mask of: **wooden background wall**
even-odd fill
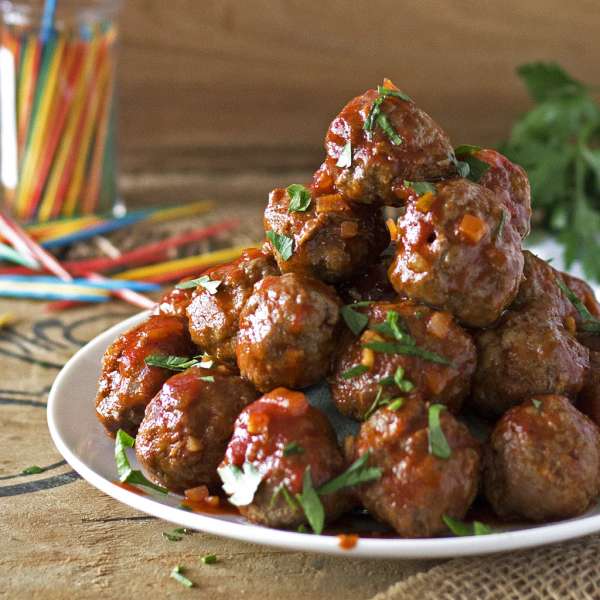
[[[301,154],[316,164],[319,160],[321,139],[329,121],[345,101],[388,76],[412,96],[448,130],[455,142],[494,143],[505,135],[512,120],[528,105],[527,97],[514,72],[516,65],[533,60],[557,60],[580,78],[600,85],[600,2],[596,0],[478,0],[412,0],[125,0],[122,22],[120,109],[121,144],[125,168],[141,168],[149,156],[163,155],[166,165],[177,159],[190,170],[226,158],[240,149],[251,149],[252,158],[264,152],[277,163]]]

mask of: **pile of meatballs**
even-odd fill
[[[298,498],[309,478],[317,491],[362,457],[377,476],[320,496],[327,524],[351,509],[362,508],[404,537],[428,537],[447,533],[447,518],[464,520],[476,496],[504,520],[536,522],[574,517],[590,508],[600,494],[600,308],[590,287],[521,248],[530,228],[530,188],[525,171],[494,150],[465,146],[454,149],[446,133],[406,95],[388,81],[351,100],[333,120],[325,137],[326,158],[308,185],[294,184],[270,193],[264,216],[265,242],[261,249],[248,248],[236,261],[212,269],[168,292],[150,318],[115,341],[105,354],[96,402],[96,414],[110,436],[121,429],[135,437],[135,452],[150,479],[178,494],[194,489],[224,497],[220,472],[225,466],[252,467],[260,482],[238,509],[250,521],[273,527],[294,528],[308,522]],[[325,380],[337,411],[359,423],[358,433],[339,442],[327,415],[309,403],[303,391]],[[176,371],[155,364],[157,355],[185,365]]]

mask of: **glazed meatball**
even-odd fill
[[[577,339],[574,307],[558,286],[557,279],[565,277],[545,262],[529,252],[524,252],[525,263],[524,276],[515,301],[497,328],[481,332],[476,335],[478,362],[473,384],[472,406],[480,413],[487,416],[499,416],[512,407],[537,394],[562,394],[574,399],[581,389],[589,366],[589,352]]]
[[[235,421],[242,409],[255,400],[258,395],[252,385],[233,373],[228,367],[221,365],[207,369],[199,366],[193,367],[168,379],[160,391],[147,406],[144,418],[140,425],[135,446],[138,460],[155,482],[174,492],[181,493],[188,489],[204,485],[214,491],[220,490],[220,480],[217,473],[217,467],[223,458],[227,444],[233,433]]]
[[[254,249],[248,249],[235,261],[215,268],[207,272],[211,280],[221,282],[216,290],[198,286],[193,293],[191,301],[187,309],[191,337],[194,342],[209,354],[221,360],[234,361],[240,311],[251,294],[254,284],[265,276],[277,273],[277,269],[271,256]]]
[[[397,411],[386,408],[379,409],[362,425],[356,440],[354,451],[359,457],[369,451],[368,465],[382,469],[382,478],[358,487],[359,498],[372,515],[393,527],[401,537],[430,537],[446,531],[443,516],[460,519],[464,517],[477,492],[479,480],[480,458],[479,444],[471,435],[466,427],[445,410],[440,412],[440,426],[451,452],[447,458],[441,458],[429,451],[428,409],[425,404],[415,399],[409,399]]]
[[[256,285],[241,314],[237,347],[237,360],[241,374],[252,382],[259,390],[264,392],[279,387],[301,388],[317,383],[326,375],[330,358],[335,346],[338,327],[340,302],[334,290],[317,280],[298,274],[290,273],[280,276],[268,276]]]
[[[336,283],[350,278],[360,273],[377,260],[379,256],[389,243],[389,236],[380,210],[372,207],[350,203],[339,194],[315,197],[313,191],[305,187],[305,193],[313,195],[306,210],[290,210],[290,197],[287,189],[277,189],[271,192],[264,216],[264,226],[268,236],[270,232],[293,239],[293,252],[289,258],[282,256],[269,240],[267,244],[276,259],[282,273],[295,272],[315,277],[329,283]]]
[[[146,365],[145,359],[151,355],[169,356],[167,355],[190,356],[197,354],[198,350],[191,342],[185,321],[177,317],[162,315],[154,315],[142,324],[123,334],[107,349],[103,358],[98,393],[96,399],[96,414],[109,435],[113,435],[121,428],[134,437],[143,417],[146,406],[172,373],[169,369]]]
[[[484,488],[486,497],[497,514],[504,517],[522,517],[535,521],[573,517],[585,511],[600,492],[600,434],[596,425],[573,407],[569,399],[555,394],[535,397],[508,411],[496,425],[484,455]]]
[[[585,379],[584,384],[577,402],[577,406],[581,412],[588,416],[596,425],[600,426],[600,351],[590,351],[590,368]]]
[[[489,165],[489,169],[479,178],[479,184],[495,193],[497,198],[502,202],[508,211],[508,215],[512,224],[522,238],[526,237],[530,232],[531,204],[530,187],[527,175],[523,168],[513,163],[507,158],[495,150],[487,149],[480,149],[472,153],[475,158]],[[464,158],[457,151],[457,158]]]
[[[438,184],[435,191],[424,194],[416,201],[408,204],[405,214],[399,219],[396,254],[389,270],[389,278],[396,291],[413,299],[452,313],[465,325],[475,327],[489,326],[497,320],[516,295],[523,271],[523,257],[521,249],[521,238],[510,222],[502,223],[502,208],[491,191],[465,179],[457,179]]]
[[[342,343],[330,380],[331,394],[338,410],[345,415],[361,420],[378,405],[399,397],[415,397],[427,402],[445,404],[452,412],[458,412],[464,398],[469,394],[471,378],[474,372],[476,363],[475,346],[470,336],[457,324],[449,313],[437,312],[427,307],[407,301],[394,303],[377,303],[363,309],[354,309],[363,312],[369,317],[368,326],[359,338],[347,333]],[[398,344],[408,353],[391,353],[379,352],[366,348],[365,344],[375,342],[398,343],[390,326],[392,321],[405,335]],[[424,357],[411,353],[425,351]]]
[[[431,117],[417,107],[413,101],[390,95],[383,97],[377,90],[371,89],[348,103],[330,125],[325,140],[327,159],[315,176],[315,185],[322,190],[335,188],[352,201],[367,203],[400,204],[399,199],[394,192],[395,186],[402,185],[405,180],[427,181],[456,175],[454,152],[447,135]],[[374,120],[370,132],[364,128],[374,107],[383,117]],[[337,166],[343,163],[342,155],[348,143],[350,144],[350,159],[346,166]],[[395,142],[382,127],[382,118],[397,137]],[[386,87],[394,94],[393,84],[385,83]]]
[[[309,405],[304,394],[278,387],[247,407],[238,418],[221,467],[236,466],[240,468],[246,463],[250,463],[261,474],[261,482],[251,502],[239,507],[241,513],[251,521],[273,527],[294,527],[306,522],[305,515],[294,497],[302,492],[305,473],[309,468],[312,485],[316,489],[342,472],[345,465],[332,428],[324,413]],[[343,491],[321,496],[327,521],[332,520],[350,507],[351,501]]]
[[[383,256],[379,258],[378,262],[356,277],[342,284],[338,287],[338,291],[341,297],[345,302],[350,303],[361,301],[391,301],[397,299],[398,295],[389,281],[387,273],[392,257],[390,256]]]

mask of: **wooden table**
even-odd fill
[[[88,307],[55,314],[44,313],[44,303],[0,301],[0,314],[9,311],[17,314],[18,323],[0,332],[0,420],[3,429],[0,438],[0,597],[15,598],[125,598],[194,596],[222,600],[241,597],[245,599],[368,598],[395,582],[435,564],[421,561],[370,561],[282,551],[224,539],[200,533],[185,536],[180,542],[170,542],[161,535],[174,526],[126,507],[84,482],[62,459],[51,440],[46,425],[45,408],[48,390],[61,366],[81,345],[108,327],[137,311],[117,301],[98,307]],[[213,176],[203,173],[169,175],[166,179],[141,173],[123,178],[124,188],[132,201],[189,200],[211,197],[219,201],[216,213],[200,220],[206,222],[234,212],[244,221],[236,241],[258,239],[261,231],[261,207],[268,191],[273,185],[305,180],[306,172],[295,167],[276,175],[256,169]],[[189,591],[168,576],[172,567],[182,563],[197,587]],[[211,566],[202,565],[198,558],[207,553],[217,554],[218,564]],[[26,476],[20,472],[31,464],[46,467],[44,473]],[[92,410],[93,398],[85,399]]]

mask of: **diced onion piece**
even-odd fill
[[[476,245],[485,235],[488,231],[488,224],[480,218],[476,216],[468,214],[465,214],[462,219],[459,225],[459,230],[462,236],[469,242]]]
[[[340,236],[345,239],[356,237],[358,233],[358,223],[354,221],[343,221],[340,226]]]
[[[435,312],[430,318],[427,325],[427,331],[436,337],[443,339],[447,337],[453,318],[451,314],[447,312]]]
[[[350,207],[341,194],[330,194],[328,195],[321,196],[316,199],[316,213],[333,212],[348,211]]]
[[[202,441],[197,438],[193,436],[189,435],[186,441],[186,449],[190,452],[197,452],[202,450],[203,446]]]
[[[202,485],[197,487],[186,489],[184,493],[185,498],[189,499],[190,501],[197,502],[203,502],[210,496],[209,491],[206,485]]]
[[[398,237],[398,230],[397,225],[395,220],[391,218],[387,218],[386,225],[389,231],[391,240],[396,241]]]
[[[564,323],[566,328],[569,332],[570,333],[574,335],[576,332],[576,322],[573,316],[567,316]]]
[[[379,342],[384,341],[384,338],[375,331],[374,330],[366,329],[361,336],[361,343],[368,343],[377,341]]]
[[[219,496],[218,496],[211,495],[207,496],[204,502],[206,504],[209,506],[214,507],[218,507],[220,503],[220,499]]]
[[[419,197],[415,204],[416,210],[422,213],[426,213],[430,211],[432,206],[435,199],[433,192],[429,191]]]
[[[428,389],[434,394],[439,394],[443,391],[447,384],[449,378],[447,372],[444,370],[439,369],[429,369],[425,370],[425,378]]]
[[[252,435],[259,434],[267,431],[268,427],[269,419],[268,415],[261,413],[251,413],[249,416],[247,426],[247,431]]]
[[[414,252],[410,257],[408,261],[408,266],[413,272],[422,273],[427,271],[429,267],[429,263],[423,256],[416,252]]]
[[[362,348],[361,366],[362,365],[370,369],[373,367],[375,359],[375,354],[373,350],[369,348]]]

